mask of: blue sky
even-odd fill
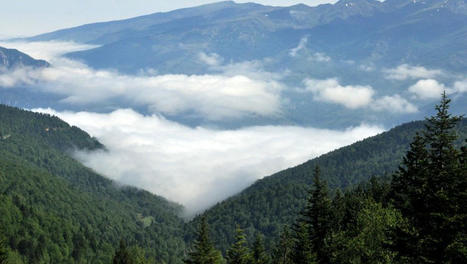
[[[43,0],[39,1],[35,0],[0,0],[1,4],[0,15],[2,21],[0,24],[0,38],[15,36],[25,36],[38,34],[69,27],[95,22],[112,20],[133,17],[141,15],[172,10],[185,7],[195,6],[208,3],[217,2],[214,0],[177,0],[165,1],[143,0],[49,0]],[[311,6],[329,2],[335,2],[335,0],[257,0],[251,1],[239,0],[235,2],[255,2],[267,5],[287,6],[299,3],[304,3]]]

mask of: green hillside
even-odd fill
[[[58,118],[0,105],[0,238],[8,249],[8,258],[14,263],[110,263],[120,240],[124,240],[129,246],[130,253],[145,257],[158,263],[181,263],[187,252],[187,244],[192,245],[201,216],[186,224],[177,216],[183,208],[162,198],[134,188],[119,186],[114,182],[95,173],[72,158],[70,154],[75,149],[104,149],[100,143],[78,128],[70,126]],[[396,171],[416,132],[424,128],[425,122],[419,121],[402,125],[376,136],[334,151],[300,165],[275,174],[260,180],[239,194],[218,204],[203,214],[209,224],[214,246],[225,254],[235,239],[236,226],[243,228],[250,246],[258,233],[265,237],[265,248],[271,250],[280,242],[279,238],[284,226],[293,224],[305,206],[313,181],[314,170],[318,164],[321,169],[321,179],[326,180],[332,191],[338,188],[349,190],[374,176],[385,178]],[[362,203],[361,188],[345,193],[352,213],[349,221],[364,216],[358,212],[370,205],[369,213],[393,213],[391,208],[370,207],[379,205]],[[380,190],[377,183],[372,182],[362,187],[378,202],[386,196],[387,186]],[[467,138],[467,121],[463,118],[456,128],[459,143]],[[0,261],[2,257],[2,246],[0,242]],[[336,233],[345,237],[350,234]],[[375,190],[381,194],[374,195]]]
[[[125,239],[129,245],[137,245],[145,250],[147,257],[168,263],[179,263],[184,247],[182,236],[183,222],[177,215],[182,208],[162,198],[134,188],[119,186],[113,182],[95,173],[70,157],[69,152],[75,149],[93,149],[102,148],[101,144],[78,128],[72,127],[55,117],[34,113],[0,105],[0,216],[0,238],[4,238],[7,246],[15,252],[17,259],[22,259],[24,263],[80,263],[90,261],[94,263],[110,263],[112,257],[120,239]]]
[[[234,228],[237,224],[245,230],[249,238],[253,239],[256,233],[262,233],[265,237],[266,247],[271,248],[278,238],[284,224],[292,224],[305,205],[307,194],[312,183],[314,169],[318,164],[321,169],[321,177],[328,182],[331,189],[346,189],[368,180],[373,176],[388,176],[397,170],[416,132],[424,128],[424,122],[417,121],[398,126],[381,134],[350,145],[321,156],[296,167],[282,171],[258,181],[254,184],[237,195],[218,204],[204,213],[212,230],[213,239],[222,251],[226,250],[233,241],[234,235]],[[456,128],[457,133],[460,137],[458,143],[467,138],[467,120],[463,119]],[[200,217],[194,219],[188,234],[189,239],[192,239],[193,231],[200,221]]]

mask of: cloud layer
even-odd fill
[[[389,96],[385,96],[376,99],[374,98],[375,92],[371,86],[353,85],[341,85],[337,79],[315,80],[317,79],[306,79],[304,82],[306,87],[306,91],[312,92],[315,100],[328,102],[342,105],[349,109],[368,108],[377,111],[385,111],[397,113],[413,113],[418,111],[417,107],[397,94]]]
[[[373,89],[369,86],[343,86],[335,79],[318,80],[312,79],[305,80],[306,89],[314,94],[316,100],[317,100],[335,103],[343,105],[348,108],[353,109],[359,108],[368,105],[372,101],[372,97],[374,93]]]
[[[379,127],[364,125],[341,131],[287,126],[266,126],[250,127],[237,130],[214,130],[200,127],[190,128],[168,120],[156,115],[144,116],[130,109],[116,111],[106,114],[83,112],[56,112],[50,109],[36,109],[36,111],[53,114],[76,126],[80,127],[99,139],[108,148],[108,152],[103,151],[88,153],[79,152],[75,155],[86,165],[107,176],[123,183],[137,186],[186,205],[190,213],[201,210],[239,191],[258,179],[291,166],[297,165],[307,160],[337,148],[384,131]]]
[[[26,84],[46,92],[62,95],[65,103],[82,105],[99,103],[103,104],[114,101],[129,105],[144,106],[153,112],[174,115],[186,113],[194,114],[209,120],[217,120],[227,118],[238,118],[251,115],[258,116],[275,116],[281,112],[281,104],[280,95],[282,87],[278,81],[259,69],[250,66],[245,74],[244,64],[232,65],[218,68],[224,71],[214,75],[160,75],[144,76],[124,75],[114,71],[102,70],[95,70],[81,63],[59,57],[67,51],[79,50],[89,47],[72,43],[15,43],[14,45],[38,58],[44,58],[49,60],[53,66],[45,69],[17,68],[13,71],[0,73],[0,86],[7,87],[12,87],[19,84]],[[223,59],[215,54],[208,54],[200,53],[200,60],[212,66],[218,66]]]

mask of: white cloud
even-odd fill
[[[198,55],[199,60],[203,63],[207,64],[209,66],[218,66],[222,64],[223,60],[223,58],[219,55],[215,53],[205,54],[207,53],[201,52]]]
[[[65,112],[58,113],[50,109],[35,109],[39,111],[56,115],[73,125],[80,127],[99,139],[108,148],[108,152],[77,153],[77,157],[86,165],[107,176],[123,183],[137,186],[186,205],[191,212],[203,209],[239,191],[258,179],[335,149],[381,132],[379,127],[364,125],[341,131],[287,126],[261,126],[232,130],[219,131],[201,127],[190,128],[168,120],[156,115],[144,116],[131,110],[120,110],[105,114],[82,112],[77,113]]]
[[[292,58],[293,57],[297,56],[298,52],[306,48],[307,43],[308,41],[308,37],[302,37],[298,45],[294,48],[290,50],[289,54]]]
[[[413,94],[414,98],[425,100],[434,99],[440,98],[441,94],[444,92],[449,95],[454,94],[461,94],[467,92],[467,79],[464,79],[456,81],[451,86],[447,86],[441,83],[434,79],[423,79],[425,80],[420,80],[416,83],[408,88],[408,91]]]
[[[323,101],[342,105],[350,109],[367,108],[377,111],[384,111],[396,113],[413,113],[418,111],[416,106],[400,96],[399,94],[392,95],[388,95],[375,99],[374,96],[375,92],[371,86],[353,85],[348,85],[344,86],[339,83],[337,79],[315,80],[317,79],[306,79],[304,82],[306,87],[306,91],[312,92],[315,100]]]
[[[467,92],[467,79],[459,81],[456,81],[453,86],[453,91],[457,93],[463,93]]]
[[[447,90],[447,89],[444,84],[440,83],[437,81],[433,79],[427,79],[423,80],[420,80],[416,83],[414,85],[410,86],[408,90],[417,98],[420,99],[433,99],[440,98],[441,95],[443,91]]]
[[[364,107],[368,105],[372,102],[372,98],[374,94],[374,91],[371,86],[359,86],[361,85],[353,86],[351,85],[343,86],[335,79],[318,80],[312,79],[306,79],[305,81],[306,89],[314,94],[316,100],[335,103],[343,105],[348,108],[353,109]]]
[[[387,79],[400,80],[413,79],[428,78],[432,78],[443,75],[443,71],[436,69],[428,69],[421,66],[413,66],[406,64],[401,64],[397,68],[387,69],[383,71],[386,75],[385,78]]]
[[[36,59],[42,59],[52,63],[57,59],[64,54],[71,52],[86,50],[98,47],[97,45],[79,44],[81,43],[69,42],[52,41],[42,42],[18,42],[15,41],[11,42],[0,42],[0,46],[15,49],[27,54]]]
[[[387,111],[399,113],[413,113],[418,112],[418,111],[417,107],[405,99],[400,96],[400,95],[397,94],[393,96],[384,96],[374,101],[371,106],[374,110],[379,111]]]
[[[289,55],[292,57],[296,57],[300,51],[305,50],[308,42],[308,36],[302,37],[299,43],[295,48],[291,49],[290,48]],[[327,62],[331,61],[331,58],[325,54],[320,52],[316,52],[311,54],[307,54],[308,58],[307,59],[311,61],[323,62]]]
[[[281,84],[269,73],[259,70],[258,63],[249,63],[230,65],[224,67],[216,66],[225,70],[215,75],[164,75],[146,76],[124,75],[114,71],[102,70],[95,70],[81,63],[60,57],[66,50],[71,51],[85,48],[74,43],[48,43],[40,43],[20,44],[24,51],[35,53],[37,58],[49,58],[54,66],[48,68],[40,69],[21,68],[11,72],[0,73],[0,85],[10,87],[20,84],[37,84],[32,88],[64,96],[63,101],[67,103],[84,105],[95,103],[111,105],[113,100],[130,105],[144,106],[156,113],[173,114],[181,114],[187,112],[194,113],[208,120],[217,120],[225,118],[238,118],[251,115],[266,116],[273,116],[281,113],[281,102],[280,95],[282,88]]]
[[[309,59],[312,61],[324,62],[328,62],[331,61],[331,58],[325,54],[320,52],[315,52],[317,53],[312,54]]]

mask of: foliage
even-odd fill
[[[337,189],[345,190],[350,189],[362,182],[370,180],[373,176],[388,177],[396,171],[417,131],[422,130],[426,122],[418,121],[401,125],[379,135],[364,140],[323,155],[296,167],[285,170],[259,180],[239,194],[219,203],[204,213],[213,231],[213,240],[221,251],[225,252],[233,242],[234,232],[233,226],[238,224],[243,227],[248,238],[253,239],[256,233],[263,234],[266,249],[271,250],[279,239],[282,227],[294,223],[298,214],[302,211],[306,204],[309,191],[313,183],[313,173],[316,166],[321,167],[321,178],[329,184],[330,196],[335,195]],[[453,130],[460,136],[455,145],[460,146],[467,135],[467,119],[462,119]],[[199,222],[201,218],[195,218],[188,227],[187,238],[191,241],[194,233],[194,228]],[[383,184],[380,188],[390,188]],[[375,192],[385,191],[376,188]],[[332,217],[336,221],[340,218]],[[342,210],[336,213],[341,214]]]
[[[193,250],[188,254],[189,258],[185,260],[185,263],[192,264],[214,264],[223,263],[223,259],[221,253],[215,249],[209,237],[209,230],[207,222],[205,218],[203,218],[199,227],[196,241],[194,241]]]
[[[95,173],[72,158],[71,155],[75,149],[90,150],[102,148],[101,144],[76,127],[72,127],[55,117],[34,113],[0,105],[0,196],[0,224],[2,234],[10,250],[9,258],[24,259],[26,263],[78,263],[82,262],[103,263],[111,263],[115,246],[121,238],[143,248],[148,257],[161,262],[172,263],[180,263],[184,249],[183,232],[183,220],[177,216],[180,211],[180,207],[148,192],[128,187],[118,187],[114,182]],[[141,220],[141,216],[154,218],[153,224],[145,227]]]
[[[227,252],[227,263],[230,264],[248,264],[250,261],[249,248],[248,250],[246,238],[244,232],[241,228],[237,226],[236,230],[235,241]]]
[[[263,239],[261,235],[257,234],[254,241],[251,253],[251,264],[266,264],[270,263],[270,259],[269,256],[265,250],[263,242]]]
[[[112,263],[115,264],[131,264],[133,263],[128,250],[126,244],[124,240],[121,240],[119,246],[118,250],[115,253]]]
[[[391,192],[395,207],[400,210],[412,229],[406,230],[398,228],[398,234],[395,238],[395,248],[399,253],[400,258],[414,262],[439,263],[456,262],[460,260],[467,261],[465,253],[465,245],[467,214],[465,206],[467,199],[466,191],[467,187],[467,173],[463,158],[465,147],[461,150],[456,149],[455,143],[457,136],[454,129],[462,117],[452,116],[448,113],[450,99],[444,93],[440,104],[436,106],[437,114],[427,119],[426,129],[423,134],[416,137],[398,172],[394,175]]]

